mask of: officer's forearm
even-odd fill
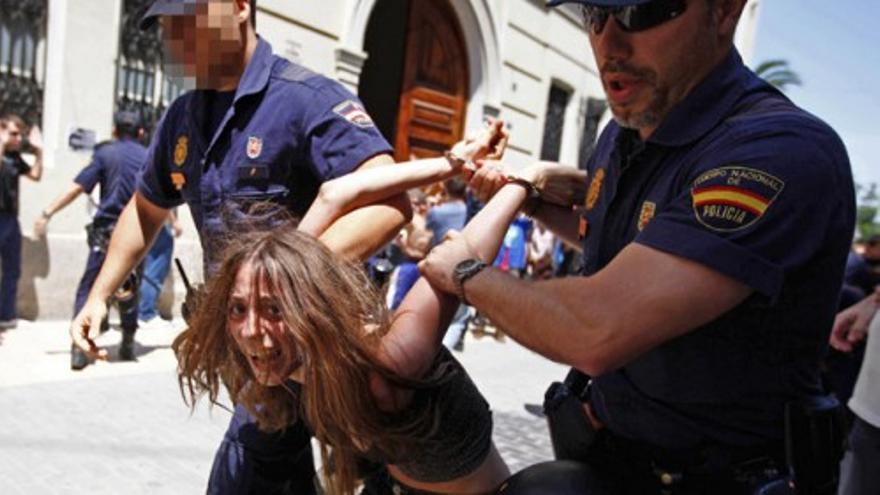
[[[528,282],[493,268],[487,268],[466,282],[464,291],[468,301],[509,336],[525,347],[554,361],[577,367],[584,361],[582,349],[588,346],[587,341],[598,336],[598,324],[579,312],[572,311],[572,306],[559,296],[560,288],[564,292],[582,293],[582,289],[568,284],[564,287],[558,286],[569,279],[559,279],[543,282]]]
[[[67,190],[50,203],[43,211],[46,216],[50,217],[67,206],[75,199],[84,192],[83,187],[74,181]]]
[[[167,211],[151,203],[136,193],[121,214],[115,228],[108,248],[108,252],[100,273],[90,291],[89,298],[106,301],[145,255],[162,225],[167,217]]]
[[[381,203],[362,207],[348,213],[337,220],[320,236],[320,240],[333,251],[348,259],[357,260],[364,260],[373,254],[393,239],[404,225],[410,221],[412,215],[409,200],[406,194],[400,194]]]

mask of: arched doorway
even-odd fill
[[[417,1],[407,0],[378,0],[371,14],[365,36],[364,49],[369,55],[360,77],[359,94],[382,132],[395,147],[395,158],[399,161],[439,155],[462,137],[469,91],[469,81],[467,52],[460,24],[448,0]]]

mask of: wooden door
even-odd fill
[[[399,161],[440,155],[462,137],[468,92],[468,63],[463,36],[459,23],[447,0],[415,0],[410,3],[406,40],[406,52],[398,118],[395,148],[395,158]]]

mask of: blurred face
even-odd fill
[[[237,275],[227,311],[227,328],[235,341],[239,350],[248,362],[257,381],[266,386],[277,386],[289,377],[302,382],[302,371],[299,362],[286,357],[278,339],[289,331],[277,301],[272,292],[268,279],[255,280],[256,272],[250,262],[242,266]]]
[[[671,109],[693,89],[717,63],[721,46],[717,27],[706,0],[688,0],[685,11],[680,15],[643,31],[625,32],[612,17],[599,28],[588,26],[592,48],[612,113],[620,126],[639,130],[643,138],[647,137],[662,121]]]
[[[20,151],[22,146],[23,139],[22,130],[15,122],[10,121],[3,124],[7,132],[8,140],[5,146],[5,151]]]
[[[239,0],[212,0],[192,4],[194,11],[192,15],[161,16],[162,34],[166,52],[171,60],[167,68],[171,75],[184,78],[185,87],[194,87],[200,89],[233,89],[244,70],[245,65],[243,61],[247,41],[242,31],[247,29],[248,24],[247,15],[242,13]],[[232,88],[226,87],[233,82]]]
[[[874,244],[866,244],[863,256],[867,262],[880,263],[880,242]]]

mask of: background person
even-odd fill
[[[42,178],[43,164],[42,136],[37,126],[31,127],[28,136],[28,143],[35,156],[34,165],[29,165],[22,157],[24,146],[23,135],[29,131],[23,120],[18,115],[11,114],[0,117],[0,329],[14,328],[17,324],[16,304],[18,281],[21,274],[21,255],[22,241],[20,225],[18,220],[19,206],[19,177],[24,176],[36,183]]]
[[[140,142],[144,134],[139,114],[123,110],[114,115],[114,139],[96,146],[91,162],[76,176],[68,189],[52,201],[41,213],[34,225],[36,235],[45,236],[51,218],[85,192],[90,195],[96,185],[101,184],[100,203],[91,223],[86,227],[89,252],[85,270],[78,285],[73,310],[74,317],[79,314],[100,271],[107,255],[107,244],[121,212],[134,193],[138,173],[147,158],[147,150]],[[123,337],[117,354],[120,360],[134,360],[134,337],[138,327],[137,314],[137,287],[135,283],[132,296],[134,300],[119,306]],[[70,366],[72,370],[81,370],[89,364],[89,359],[84,351],[72,343]]]

